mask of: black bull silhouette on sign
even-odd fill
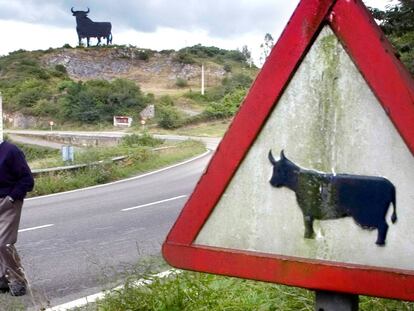
[[[89,7],[87,11],[74,11],[72,6],[71,11],[76,18],[77,27],[76,28],[78,34],[79,44],[80,46],[82,38],[87,38],[87,46],[89,47],[90,38],[96,37],[98,40],[97,46],[101,43],[101,38],[106,38],[108,46],[112,41],[112,34],[111,32],[112,26],[110,22],[95,22],[88,18],[87,15],[90,12]]]
[[[335,219],[350,216],[364,229],[378,229],[376,245],[384,246],[388,228],[386,220],[386,214],[392,202],[394,208],[391,219],[394,224],[397,220],[396,209],[396,193],[394,185],[387,178],[344,174],[327,174],[303,169],[287,159],[282,150],[280,160],[276,162],[270,150],[268,157],[273,166],[273,173],[269,183],[275,187],[286,187],[295,192],[298,205],[302,211],[305,225],[305,238],[314,238],[313,222],[315,219],[322,220]]]

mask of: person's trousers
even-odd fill
[[[26,282],[23,269],[22,268],[19,256],[14,245],[17,240],[18,231],[20,220],[23,201],[17,200],[15,202],[11,202],[8,198],[0,198],[0,277],[5,277],[10,282]]]

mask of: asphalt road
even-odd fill
[[[25,137],[25,135],[47,136],[54,135],[82,136],[105,137],[114,137],[118,138],[131,134],[124,131],[98,131],[94,132],[90,131],[55,131],[33,130],[5,130],[4,132],[17,141],[24,143],[38,144],[39,145],[60,149],[62,144],[58,143],[54,143],[46,140],[36,139],[32,137]],[[192,136],[170,135],[163,135],[155,134],[154,137],[155,137],[167,140],[177,141],[181,141],[189,139],[200,140],[204,142],[209,149],[214,150],[217,146],[220,139],[213,137],[196,137]]]
[[[119,274],[142,258],[160,254],[160,248],[165,237],[210,159],[211,154],[191,162],[159,172],[115,183],[72,192],[30,199],[25,200],[17,246],[20,253],[27,275],[35,294],[37,302],[45,303],[48,299],[55,305],[99,292],[112,277]]]

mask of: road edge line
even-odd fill
[[[150,172],[140,175],[120,180],[108,183],[77,189],[62,192],[39,196],[25,199],[25,201],[29,201],[46,198],[61,195],[93,189],[99,188],[125,182],[142,178],[155,174],[174,168],[197,160],[209,154],[211,151],[210,149],[206,149],[208,150],[202,154],[179,163]]]
[[[86,305],[89,303],[93,303],[100,299],[104,298],[106,294],[108,294],[114,291],[123,289],[124,285],[121,285],[109,290],[102,291],[98,293],[90,295],[62,304],[52,307],[45,309],[45,311],[66,311],[70,310],[74,308],[78,308]],[[173,269],[168,269],[170,270],[163,271],[154,275],[152,275],[148,278],[142,278],[132,284],[136,287],[142,286],[149,285],[154,282],[153,281],[154,278],[163,278],[168,277],[172,274],[178,274],[182,272],[181,270]]]
[[[133,210],[141,208],[155,205],[160,204],[171,201],[176,200],[187,197],[189,195],[180,195],[178,196],[169,198],[161,200],[148,203],[140,205],[127,208],[121,209],[122,212],[127,211]]]

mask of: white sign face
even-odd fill
[[[414,193],[412,189],[414,182],[414,158],[366,82],[330,28],[326,25],[297,70],[256,140],[248,152],[231,181],[194,243],[200,245],[254,251],[272,254],[391,268],[414,270]],[[286,187],[276,188],[269,183],[274,168],[268,158],[270,148],[278,161],[282,149],[287,158],[302,168],[334,175],[343,174],[384,177],[396,187],[396,211],[399,219],[393,224],[391,218],[393,208],[391,204],[385,217],[389,227],[384,247],[376,244],[378,229],[368,230],[359,226],[352,217],[324,220],[314,220],[315,238],[305,238],[304,217],[294,192]]]

